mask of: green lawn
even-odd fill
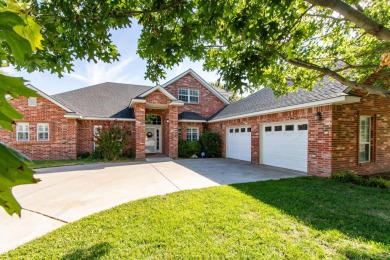
[[[86,164],[107,163],[113,163],[111,162],[107,162],[102,160],[87,158],[83,159],[74,159],[54,160],[36,160],[32,161],[31,166],[33,168],[40,168],[57,167],[61,166],[80,165]],[[133,161],[134,161],[134,159],[124,159],[116,162]]]
[[[321,259],[325,258],[346,259],[390,259],[390,190],[359,186],[311,177],[233,185],[179,192],[163,196],[157,196],[125,204],[67,225],[43,237],[26,244],[0,257],[19,259],[87,259],[93,258],[114,259],[127,259],[131,258],[144,259],[209,258],[258,259]]]

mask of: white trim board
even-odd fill
[[[179,119],[178,122],[182,122],[197,123],[205,123],[208,121],[204,120],[193,120]]]
[[[272,109],[256,112],[238,115],[228,117],[219,119],[212,120],[208,121],[209,123],[225,121],[229,120],[238,119],[256,116],[268,114],[288,111],[300,109],[305,108],[320,106],[334,104],[344,104],[360,102],[361,98],[360,97],[352,96],[341,96],[335,98],[327,99],[319,101],[307,103],[296,105],[278,108]]]

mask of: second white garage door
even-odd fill
[[[300,121],[298,122],[278,123],[262,125],[261,150],[261,163],[268,165],[285,168],[307,172],[308,144],[308,125],[307,121]]]
[[[232,158],[247,161],[251,161],[251,128],[247,126],[238,126],[236,127],[232,127],[227,129],[227,141],[226,143],[227,147],[226,151],[227,151],[226,158]]]

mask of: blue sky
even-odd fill
[[[105,82],[116,82],[147,85],[155,85],[150,81],[144,79],[146,68],[146,61],[142,60],[136,53],[138,39],[142,28],[135,22],[132,28],[117,30],[112,32],[114,44],[117,46],[121,56],[118,62],[108,64],[101,62],[96,63],[84,61],[75,61],[74,72],[67,74],[61,78],[54,74],[35,72],[30,74],[24,71],[17,71],[11,67],[1,69],[10,75],[24,77],[31,84],[48,94],[54,94]],[[195,71],[208,82],[215,82],[218,78],[217,73],[202,71],[202,62],[192,62],[186,59],[184,62],[167,72],[166,80],[162,79],[159,83],[163,83],[185,71],[190,68]]]

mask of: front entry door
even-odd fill
[[[161,153],[161,129],[160,127],[150,126],[146,126],[145,129],[146,134],[145,141],[145,152],[148,153]]]

